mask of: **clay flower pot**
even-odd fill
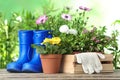
[[[60,71],[60,67],[62,56],[62,54],[48,54],[46,55],[40,55],[42,64],[43,72],[47,74],[59,73],[58,72]]]

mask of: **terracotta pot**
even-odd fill
[[[60,69],[61,60],[62,58],[62,54],[48,54],[46,55],[40,55],[42,63],[43,71],[45,73],[49,74],[58,73]]]

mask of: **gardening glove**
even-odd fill
[[[82,64],[83,71],[86,73],[87,73],[91,74],[95,72],[98,73],[102,70],[102,66],[100,61],[98,57],[98,56],[102,59],[106,58],[105,57],[103,54],[97,53],[95,53],[91,52],[93,53],[88,52],[87,53],[83,53],[75,54],[76,58],[77,58],[77,62]]]
[[[94,70],[96,73],[100,73],[100,72],[103,68],[101,63],[99,59],[99,58],[104,59],[105,59],[105,56],[104,55],[100,53],[95,53],[97,54],[93,56],[95,56],[94,59],[95,64],[94,69]],[[94,54],[93,52],[92,56]]]
[[[86,66],[85,64],[84,66],[84,62],[82,63],[83,65],[82,66],[85,73],[88,73],[90,74],[94,73],[93,65],[92,56],[87,54],[88,53],[85,53],[82,60],[86,59],[85,60],[86,64],[85,62]],[[85,66],[87,67],[86,71],[87,70],[87,72],[85,72],[85,71]]]

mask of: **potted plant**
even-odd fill
[[[104,48],[107,48],[111,46],[111,43],[113,43],[113,39],[115,38],[106,35],[106,27],[105,26],[103,27],[98,27],[100,28],[93,27],[90,29],[89,30],[85,28],[84,29],[79,37],[80,37],[81,41],[80,40],[80,45],[79,46],[81,47],[80,51],[83,52],[99,52],[104,53]]]
[[[61,60],[62,58],[62,54],[64,54],[68,51],[65,45],[64,46],[64,41],[60,41],[62,40],[58,37],[54,37],[52,38],[45,38],[41,45],[42,46],[40,46],[33,44],[32,47],[35,48],[36,48],[37,52],[40,53],[41,63],[42,61],[43,72],[46,73],[50,73],[48,74],[54,73],[58,73],[60,69]]]

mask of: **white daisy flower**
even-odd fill
[[[69,29],[69,34],[77,35],[77,30],[75,29]]]
[[[69,29],[70,28],[66,25],[62,25],[59,29],[60,32],[63,33],[68,33]]]

